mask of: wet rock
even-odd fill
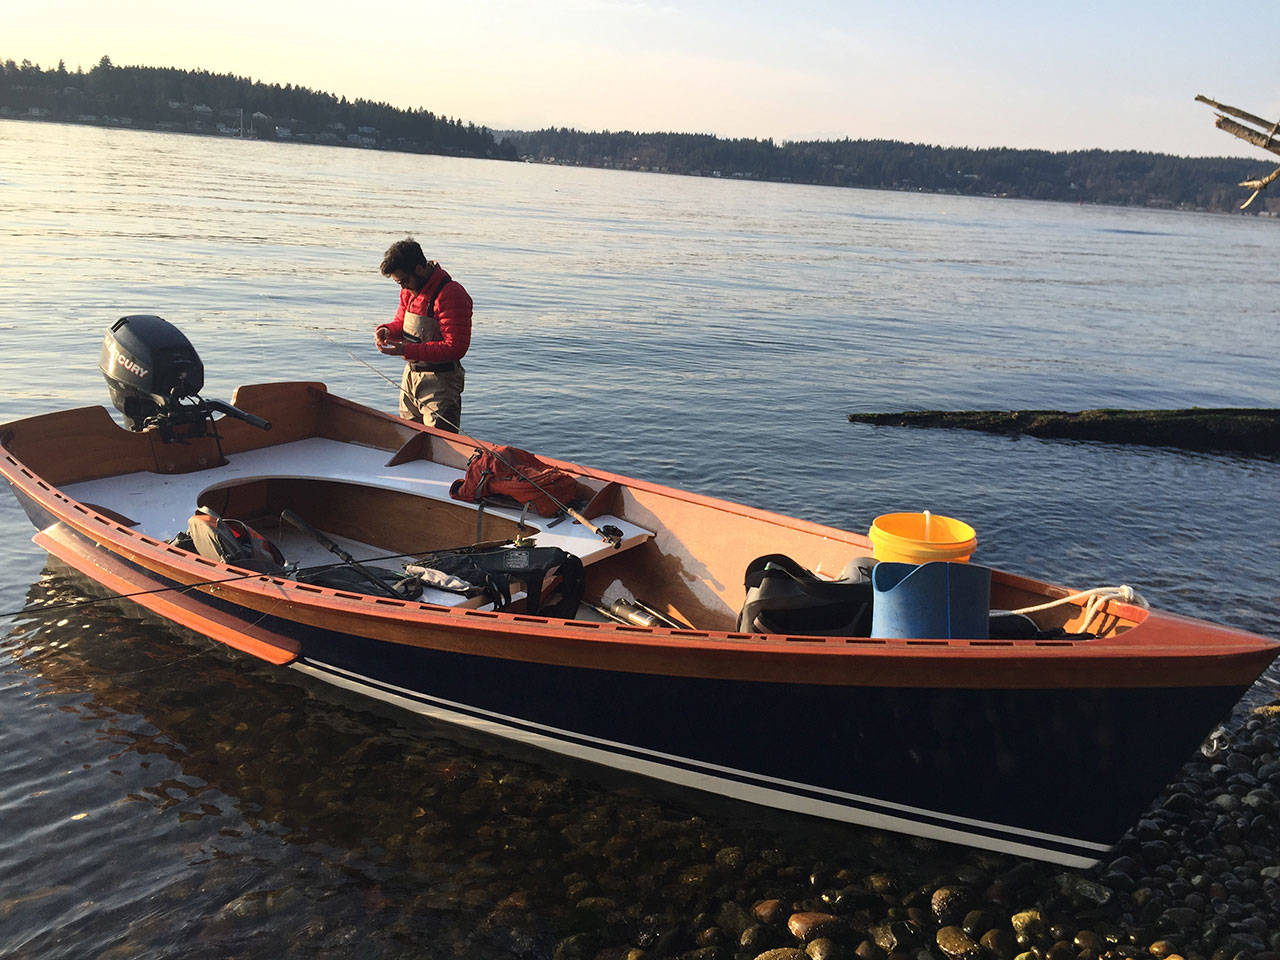
[[[1159,940],[1151,944],[1148,948],[1148,953],[1157,960],[1164,960],[1177,952],[1176,947],[1170,942],[1166,940]]]
[[[1197,910],[1186,907],[1171,907],[1162,913],[1159,922],[1162,927],[1171,927],[1179,930],[1189,928],[1196,924],[1200,916]]]
[[[885,960],[886,954],[883,950],[870,940],[862,940],[855,949],[854,954],[857,960]]]
[[[840,928],[841,924],[838,918],[831,914],[816,912],[801,912],[790,915],[787,925],[789,930],[796,939],[806,943],[820,937],[829,936]]]
[[[679,881],[682,885],[697,887],[707,885],[714,875],[716,867],[712,864],[695,864],[684,869],[680,874]]]
[[[783,947],[766,951],[756,956],[753,960],[812,960],[802,949],[788,947]]]
[[[1151,839],[1141,844],[1140,851],[1144,862],[1150,866],[1154,866],[1167,863],[1172,855],[1172,847],[1167,841],[1160,839]]]
[[[871,927],[868,931],[874,943],[887,953],[910,952],[921,945],[923,941],[922,932],[918,926],[908,921],[893,921]]]
[[[1112,861],[1108,866],[1107,870],[1124,874],[1135,878],[1140,876],[1141,866],[1131,856],[1121,856]]]
[[[828,937],[820,937],[806,944],[805,953],[813,960],[839,960],[844,955],[837,943]]]
[[[1090,950],[1096,953],[1101,953],[1105,948],[1105,942],[1098,934],[1088,929],[1084,929],[1079,931],[1073,939],[1073,945],[1079,950]]]
[[[1111,891],[1101,884],[1091,881],[1080,875],[1063,873],[1057,877],[1057,883],[1060,890],[1077,904],[1088,903],[1100,906],[1108,903],[1113,895]]]
[[[1250,790],[1241,800],[1244,805],[1256,810],[1269,810],[1276,804],[1276,796],[1271,790],[1264,788]]]
[[[1040,912],[1034,908],[1015,913],[1010,917],[1010,922],[1019,943],[1027,943],[1031,939],[1041,935],[1046,931],[1046,926]]]
[[[883,898],[857,885],[849,885],[836,890],[829,890],[824,892],[821,898],[824,904],[834,912],[841,913],[874,908],[883,905]]]
[[[979,944],[998,960],[1009,960],[1015,955],[1016,945],[1013,934],[1009,930],[1000,928],[994,928],[989,930],[980,937]]]
[[[594,955],[593,945],[595,939],[588,933],[578,933],[564,939],[557,943],[553,952],[553,960],[586,960]]]
[[[1135,889],[1135,881],[1129,874],[1116,871],[1109,871],[1101,875],[1099,879],[1101,884],[1110,891],[1125,893]]]
[[[882,896],[895,894],[898,889],[897,881],[890,875],[883,873],[871,874],[867,879],[866,884],[867,888],[873,892]]]
[[[969,892],[961,887],[940,887],[934,891],[930,899],[930,907],[933,917],[939,925],[946,927],[954,926],[960,923],[966,913],[969,900]]]
[[[1198,802],[1194,796],[1184,792],[1179,792],[1171,795],[1163,802],[1162,807],[1167,810],[1179,813],[1188,813],[1198,809]]]
[[[772,924],[780,922],[784,912],[783,904],[777,899],[758,900],[752,907],[752,913],[759,922],[765,924]]]
[[[982,954],[982,947],[970,937],[959,926],[949,925],[941,928],[936,935],[936,942],[939,949],[951,960],[977,960]]]
[[[785,934],[775,926],[767,926],[760,924],[755,924],[744,929],[739,936],[739,945],[745,951],[759,952],[786,945]]]
[[[255,891],[240,896],[226,904],[220,912],[220,916],[241,919],[247,919],[266,915],[269,911],[269,901],[266,893],[262,891]]]
[[[1045,954],[1045,960],[1076,960],[1077,952],[1075,948],[1071,944],[1064,940],[1057,940],[1049,949]]]
[[[695,939],[695,944],[699,947],[714,947],[723,945],[727,939],[724,931],[720,928],[716,926],[711,926],[703,929],[696,934]]]
[[[575,905],[575,909],[581,912],[594,914],[605,915],[617,909],[618,905],[616,901],[609,897],[601,896],[589,896],[582,899]]]
[[[736,940],[746,928],[752,925],[754,921],[744,908],[734,901],[729,901],[722,904],[720,909],[716,916],[716,924],[728,934],[730,938]]]
[[[920,906],[913,906],[906,909],[906,919],[922,929],[928,928],[936,925],[934,917],[931,911]]]
[[[992,913],[984,909],[975,909],[966,913],[960,925],[966,934],[975,939],[979,938],[987,931],[992,929],[996,924]]]
[[[733,871],[741,870],[746,863],[746,854],[742,847],[736,846],[721,848],[715,855],[715,863],[720,866]]]

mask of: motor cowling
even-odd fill
[[[113,324],[104,337],[99,366],[106,379],[113,404],[124,416],[129,429],[137,431],[144,429],[148,421],[172,414],[181,400],[197,396],[204,384],[203,364],[190,342],[176,327],[158,316],[146,315],[124,316]]]

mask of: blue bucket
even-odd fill
[[[985,639],[989,636],[990,568],[967,563],[931,562],[919,565],[887,561],[876,564],[872,572],[873,600],[871,636],[875,638],[916,638]]]

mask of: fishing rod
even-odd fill
[[[616,549],[620,548],[623,532],[615,526],[611,525],[598,526],[558,498],[544,487],[523,473],[508,459],[491,446],[487,451],[500,461],[520,479],[528,483],[543,494],[559,509],[591,531]],[[377,368],[352,352],[347,350],[348,355],[368,368],[388,383],[400,390],[400,394],[416,404],[416,399],[404,389],[402,385],[396,383]],[[459,434],[463,435],[460,426],[438,412],[434,415]],[[486,452],[481,446],[475,446],[476,453]]]

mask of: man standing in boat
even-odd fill
[[[473,303],[467,291],[434,261],[427,261],[419,244],[410,236],[391,245],[381,264],[381,274],[395,280],[401,286],[400,303],[393,322],[376,327],[375,343],[382,354],[403,356],[406,362],[398,408],[402,417],[449,431],[459,432],[465,373],[460,361],[470,345]]]

